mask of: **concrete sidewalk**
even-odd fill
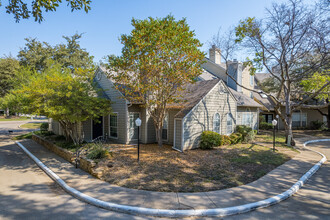
[[[301,153],[293,159],[282,165],[277,168],[258,180],[246,185],[223,190],[197,193],[178,193],[154,192],[131,189],[115,186],[95,178],[80,169],[75,169],[73,165],[31,140],[26,140],[21,142],[28,150],[38,158],[61,178],[70,186],[88,195],[101,200],[118,204],[158,209],[201,209],[222,208],[260,201],[281,193],[289,188],[316,163],[322,158],[316,153],[301,148]],[[306,138],[298,140],[298,144],[304,142]]]

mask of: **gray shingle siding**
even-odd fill
[[[220,134],[227,134],[227,117],[228,113],[232,113],[234,120],[236,117],[236,101],[232,95],[227,89],[225,93],[219,92],[220,84],[224,85],[222,81],[220,81],[201,101],[200,103],[196,105],[190,113],[186,115],[183,122],[184,126],[184,145],[182,149],[185,150],[195,148],[199,146],[200,137],[203,131],[208,130],[213,130],[213,118],[216,113],[220,113]],[[235,119],[232,125],[235,125]]]
[[[101,73],[99,79],[96,79],[96,81],[110,99],[112,103],[111,104],[112,112],[117,113],[117,126],[118,138],[113,140],[117,142],[122,143],[126,143],[127,139],[127,106],[126,101],[123,97],[121,93],[115,88],[112,82],[108,79],[104,73]],[[110,121],[106,120],[107,125],[105,127],[109,127],[109,122]],[[110,136],[109,132],[109,128],[106,135]],[[97,70],[102,72],[100,69]]]
[[[174,124],[175,122],[175,141],[174,148],[175,148],[182,151],[182,119],[175,119]]]

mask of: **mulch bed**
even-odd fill
[[[154,144],[147,145],[140,145],[140,163],[137,162],[137,149],[122,146],[117,149],[123,148],[126,150],[113,151],[112,158],[98,162],[98,169],[103,171],[102,179],[116,185],[131,188],[145,190],[167,192],[196,192],[209,191],[223,189],[237,186],[251,182],[259,178],[286,161],[298,153],[285,148],[278,148],[277,152],[273,153],[270,148],[251,144],[240,144],[233,146],[224,146],[216,148],[212,150],[201,150],[199,149],[191,150],[181,153],[173,150],[171,146],[164,145],[162,148]]]

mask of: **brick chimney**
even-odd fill
[[[221,64],[221,50],[214,45],[212,45],[212,46],[209,50],[209,59],[213,62],[217,64]]]

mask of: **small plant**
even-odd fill
[[[49,124],[47,123],[42,123],[40,126],[40,131],[43,132],[47,132],[48,130]]]
[[[232,144],[236,144],[241,142],[242,140],[242,134],[238,133],[233,133],[229,136],[231,143]]]
[[[95,145],[88,154],[87,157],[89,159],[95,160],[96,159],[101,159],[107,157],[111,156],[110,155],[110,153],[106,150],[100,146],[99,145]]]
[[[264,122],[260,122],[260,124],[259,128],[263,130],[271,130],[273,127],[271,123]]]
[[[311,129],[316,130],[320,130],[324,127],[324,123],[318,120],[316,121],[311,121],[310,126]]]
[[[73,149],[77,148],[77,145],[73,144],[75,143],[69,142],[56,142],[56,145],[63,148],[68,149]]]
[[[66,140],[65,136],[61,135],[59,135],[55,137],[54,140],[57,141],[65,141]]]
[[[211,131],[203,131],[202,135],[201,136],[200,148],[204,150],[209,149],[211,149],[217,146],[220,146],[222,143],[221,135],[215,132]]]
[[[237,126],[236,127],[237,132],[241,134],[242,136],[242,142],[244,143],[248,143],[254,140],[255,136],[255,134],[254,130],[251,130],[253,129],[245,125],[239,125]]]
[[[229,136],[225,135],[221,135],[223,140],[223,145],[230,145],[231,144],[231,140]]]

